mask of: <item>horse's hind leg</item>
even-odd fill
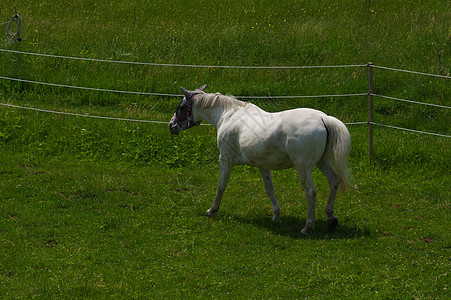
[[[325,210],[327,217],[327,222],[329,230],[333,230],[338,224],[338,219],[334,215],[334,203],[337,192],[339,187],[340,181],[339,177],[335,171],[330,161],[324,161],[320,161],[317,165],[318,167],[324,174],[327,178],[329,182],[330,190],[329,198],[325,208]]]
[[[315,205],[316,201],[316,191],[313,184],[311,173],[312,169],[307,169],[299,167],[296,167],[301,184],[303,186],[305,194],[308,204],[308,214],[306,224],[304,228],[301,231],[302,234],[309,234],[314,228]]]
[[[280,217],[281,211],[280,206],[279,206],[274,193],[274,187],[273,185],[271,171],[269,170],[264,170],[260,169],[261,174],[264,182],[265,190],[267,194],[271,201],[273,209],[273,221],[280,221]]]

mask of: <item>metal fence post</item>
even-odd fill
[[[374,114],[373,93],[373,63],[369,62],[367,66],[368,66],[369,70],[369,90],[368,94],[369,98],[369,119],[368,123],[369,127],[369,157],[371,158],[373,155],[373,128]]]

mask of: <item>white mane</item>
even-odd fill
[[[226,96],[219,93],[211,94],[213,93],[206,93],[200,92],[202,93],[197,94],[193,97],[195,101],[194,100],[195,105],[201,108],[209,108],[222,107],[227,109],[231,109],[235,110],[246,106],[249,102],[244,102],[237,99],[232,96]]]

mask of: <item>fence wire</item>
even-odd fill
[[[399,69],[387,67],[379,66],[375,65],[371,65],[371,67],[388,70],[402,72],[414,74],[421,75],[436,77],[441,78],[451,79],[451,76],[442,75],[434,74],[427,73],[414,71]]]
[[[49,113],[54,114],[66,115],[80,117],[89,118],[104,119],[111,120],[128,121],[133,122],[152,123],[163,124],[167,124],[170,122],[156,121],[125,118],[113,117],[99,116],[87,114],[74,113],[57,111],[51,110],[41,109],[37,108],[20,106],[6,103],[0,103],[0,105],[13,108],[29,110],[33,111]]]
[[[182,97],[185,95],[181,94],[160,93],[152,92],[144,92],[132,91],[109,89],[96,88],[76,86],[71,85],[50,83],[38,81],[29,80],[0,76],[0,79],[21,82],[50,86],[64,88],[70,88],[84,90],[106,92],[120,93],[127,94],[148,95],[152,96],[175,97]],[[317,95],[298,95],[264,96],[235,96],[233,97],[244,99],[279,99],[302,98],[313,98],[336,97],[364,96],[368,93],[353,93],[349,94],[339,94]]]
[[[28,83],[37,84],[56,87],[65,88],[71,88],[76,89],[93,91],[108,92],[120,93],[127,94],[148,95],[155,96],[178,97],[184,96],[181,94],[172,94],[160,93],[148,92],[128,91],[122,90],[106,89],[98,88],[84,87],[62,84],[49,83],[45,82],[37,81],[22,79],[0,76],[0,79],[3,79],[13,81]]]
[[[430,135],[442,137],[451,138],[451,136],[449,135],[440,134],[429,132],[416,130],[399,127],[395,126],[389,125],[373,122],[366,122],[369,124],[385,127],[389,128],[394,129],[411,132],[417,133]]]
[[[3,106],[12,108],[21,109],[40,112],[55,114],[66,115],[86,118],[90,118],[110,120],[123,121],[135,122],[148,123],[165,124],[169,124],[169,121],[158,121],[138,119],[125,118],[113,117],[101,116],[86,114],[66,112],[50,110],[31,107],[20,106],[7,103],[0,103],[0,106]],[[343,124],[347,125],[355,125],[368,124],[368,122],[352,122]],[[211,126],[211,124],[203,123],[199,125],[207,126]]]
[[[141,62],[127,61],[115,60],[99,59],[57,55],[36,53],[13,50],[5,49],[0,49],[0,52],[4,52],[20,54],[55,58],[76,60],[96,62],[111,63],[125,64],[154,66],[175,67],[203,68],[213,68],[236,69],[302,69],[325,68],[344,68],[363,67],[368,66],[363,64],[339,65],[311,66],[239,66],[217,65],[205,65],[185,64],[163,63]]]
[[[120,121],[137,122],[143,123],[168,124],[168,121],[158,121],[138,119],[125,118],[113,117],[101,116],[86,114],[66,112],[57,111],[37,108],[20,106],[6,103],[0,103],[0,105],[12,108],[41,112],[55,114],[66,115],[87,118],[92,118],[99,119]],[[395,126],[389,125],[373,122],[364,121],[362,122],[348,122],[343,124],[348,125],[361,125],[370,124],[399,130],[417,133],[430,135],[448,138],[451,138],[450,135],[439,134],[435,133],[416,130],[409,129]],[[207,126],[211,126],[211,124],[202,123],[199,125]]]
[[[410,103],[423,105],[435,107],[449,109],[451,109],[451,107],[447,106],[440,105],[428,103],[420,102],[404,99],[398,98],[382,95],[371,93],[367,94],[370,95],[377,97],[384,98],[397,101],[406,102]]]

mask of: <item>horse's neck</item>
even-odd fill
[[[249,103],[245,103],[236,99],[227,97],[218,93],[216,94],[205,94],[207,98],[200,98],[201,104],[199,105],[195,102],[193,113],[196,121],[204,120],[208,122],[212,125],[217,128],[226,120],[231,117],[235,112],[240,111],[245,108],[251,106],[251,107],[255,106]],[[221,99],[218,97],[224,97]]]
[[[196,107],[194,111],[193,109],[194,116],[196,121],[204,120],[209,123],[216,128],[218,128],[221,124],[225,115],[227,115],[227,110],[223,107],[217,106],[219,107],[209,108],[202,108]]]

